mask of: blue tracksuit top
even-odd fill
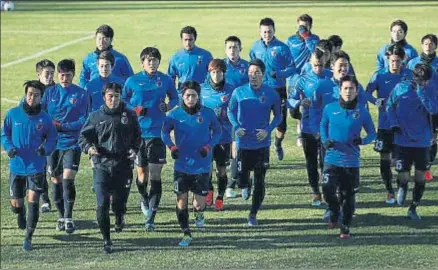
[[[296,69],[288,46],[274,37],[271,42],[267,46],[261,38],[255,42],[252,47],[249,54],[251,60],[256,58],[262,60],[266,67],[264,82],[267,86],[274,88],[286,87],[286,79],[296,73]],[[273,78],[270,73],[274,71],[276,72],[276,78]]]
[[[61,123],[61,128],[58,132],[58,140],[56,149],[61,150],[65,150],[75,148],[79,148],[78,141],[80,131],[88,116],[90,108],[90,98],[87,91],[72,83],[68,88],[64,88],[59,84],[57,84],[52,87],[46,89],[41,102],[42,106],[53,120],[55,120]]]
[[[142,138],[157,138],[161,137],[161,130],[166,114],[160,110],[160,104],[165,102],[166,96],[169,98],[168,106],[171,108],[175,107],[178,103],[178,96],[172,79],[167,75],[158,71],[154,74],[149,74],[144,71],[142,71],[128,78],[122,92],[122,99],[129,109],[133,110],[136,107],[141,106],[147,108],[147,115],[143,116],[138,116],[138,120],[140,125]]]
[[[125,80],[112,74],[109,77],[105,78],[98,76],[93,79],[87,83],[84,89],[89,93],[91,100],[91,105],[90,112],[92,112],[98,110],[104,103],[103,95],[102,94],[103,88],[106,84],[111,83],[118,83],[122,85],[122,87],[123,87]]]
[[[298,35],[294,34],[287,39],[284,43],[289,47],[296,69],[296,73],[300,74],[303,67],[309,60],[318,43],[321,39],[316,35],[312,34],[311,33],[307,39],[304,39]]]
[[[210,173],[212,164],[212,151],[214,146],[218,143],[221,138],[221,126],[213,110],[209,108],[202,106],[199,112],[193,115],[188,114],[182,107],[178,106],[170,111],[165,119],[161,135],[163,142],[169,147],[175,145],[179,150],[179,157],[174,164],[174,170],[189,174],[193,174]],[[203,146],[208,146],[211,150],[205,158],[200,157],[199,151]],[[175,143],[173,142],[170,134],[173,129],[174,133]]]
[[[293,87],[289,88],[288,99],[288,107],[296,109],[299,109],[301,102],[304,98],[311,99],[315,91],[318,87],[321,80],[327,79],[324,74],[318,75],[311,70],[310,72],[304,75],[300,75],[298,79]],[[302,118],[300,124],[302,133],[313,134],[310,125],[310,108],[303,107],[301,108]]]
[[[326,151],[324,162],[330,164],[340,167],[360,167],[360,147],[354,144],[353,140],[360,137],[360,135],[363,127],[368,135],[362,139],[362,144],[365,145],[371,143],[376,137],[376,131],[371,116],[366,108],[359,103],[354,109],[349,109],[343,108],[338,100],[329,104],[324,108],[323,115],[320,127],[321,140],[322,144],[328,140],[334,140],[334,146]]]
[[[208,81],[201,85],[201,101],[202,105],[206,106],[214,111],[221,125],[222,131],[222,136],[218,144],[226,144],[232,142],[232,126],[228,118],[227,111],[228,105],[232,95],[234,88],[226,82],[222,90],[216,90],[212,87],[210,82]]]
[[[376,65],[376,69],[377,71],[385,68],[388,67],[388,60],[385,54],[385,53],[387,49],[391,44],[387,44],[383,46],[382,46],[379,51],[377,55]],[[402,63],[406,66],[410,60],[418,56],[418,54],[415,48],[409,44],[407,44],[402,48],[404,48],[405,54],[405,58]]]
[[[431,64],[433,71],[433,80],[437,81],[438,83],[438,57],[435,57]],[[417,56],[409,61],[407,65],[407,68],[411,70],[414,70],[416,64],[421,63],[421,56]]]
[[[414,86],[412,80],[406,80],[397,84],[391,93],[386,108],[390,124],[390,127],[400,127],[401,132],[395,133],[394,140],[395,144],[406,147],[431,147],[432,132],[430,114],[434,114],[438,113],[438,107],[436,93],[436,85],[430,83],[421,89]]]
[[[249,82],[248,73],[248,67],[249,63],[245,60],[240,58],[236,63],[233,63],[230,59],[226,58],[222,60],[224,60],[225,61],[227,70],[224,76],[227,83],[227,84],[231,85],[233,89],[234,89],[245,84]]]
[[[401,69],[400,74],[394,74],[390,73],[388,67],[384,70],[376,71],[370,80],[366,88],[366,92],[369,102],[375,104],[378,97],[379,98],[384,98],[386,102],[391,92],[397,84],[401,81],[406,80],[410,80],[412,77],[412,73],[409,69],[403,68]],[[378,129],[390,129],[390,125],[385,107],[379,109],[378,120]],[[377,91],[377,98],[375,97],[372,95],[374,91]]]
[[[18,151],[17,155],[9,160],[9,169],[12,174],[23,175],[30,175],[43,172],[45,171],[46,160],[46,156],[38,156],[36,151],[42,143],[46,155],[50,155],[55,149],[58,135],[51,118],[46,112],[42,111],[35,115],[30,115],[25,112],[23,108],[23,101],[18,106],[9,110],[6,114],[3,125],[1,136],[2,145],[6,152],[15,147]]]
[[[310,112],[310,130],[314,135],[318,133],[320,129],[320,124],[324,107],[329,104],[333,102],[338,101],[340,96],[339,91],[339,81],[333,78],[321,80],[311,99]],[[367,97],[360,83],[358,89],[359,87],[358,100],[359,104],[365,108],[368,108],[367,103]]]
[[[178,78],[178,85],[177,89],[179,96],[181,90],[180,88],[183,83],[188,80],[194,80],[201,84],[204,82],[208,72],[208,66],[210,62],[213,58],[212,54],[208,51],[204,49],[195,46],[191,51],[189,51],[182,49],[175,53],[170,59],[167,73],[172,79],[175,83],[175,79]]]
[[[228,116],[230,121],[233,126],[235,133],[239,128],[243,128],[246,130],[245,135],[241,137],[235,136],[237,148],[246,149],[257,149],[270,146],[271,142],[271,138],[270,134],[280,123],[282,118],[280,106],[280,98],[277,92],[272,88],[266,85],[262,85],[261,89],[253,90],[249,83],[234,90],[228,108]],[[262,141],[258,141],[256,135],[257,133],[256,129],[264,129],[268,132],[268,136]],[[272,110],[274,117],[270,122]]]
[[[94,78],[99,76],[97,65],[98,53],[94,51],[88,54],[83,60],[82,69],[80,75],[80,79],[79,86],[85,87],[88,82]],[[115,59],[115,62],[113,67],[112,74],[125,80],[130,76],[132,76],[134,73],[132,68],[127,57],[121,53],[111,48],[109,50],[113,55]]]

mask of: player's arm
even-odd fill
[[[95,128],[97,124],[95,113],[92,113],[88,118],[82,128],[79,137],[78,142],[81,149],[85,154],[88,154],[88,151],[90,147],[95,146],[98,144],[98,136],[97,132]]]
[[[270,133],[280,124],[282,120],[281,103],[280,98],[277,92],[273,92],[275,96],[274,104],[272,105],[271,110],[273,113],[274,117],[269,125],[266,129],[267,132]]]
[[[57,144],[58,137],[58,133],[50,117],[48,117],[47,125],[49,126],[49,127],[46,134],[45,135],[45,141],[42,145],[44,149],[44,152],[46,156],[50,155],[55,149]]]
[[[321,143],[324,144],[327,140],[331,139],[329,137],[329,130],[328,132],[329,126],[329,119],[327,111],[327,107],[323,110],[322,117],[319,127],[319,132],[321,137]]]
[[[172,58],[170,59],[167,73],[171,78],[173,82],[173,85],[175,85],[177,76],[178,74],[176,64],[174,62],[174,57],[170,57]]]
[[[364,145],[368,144],[372,142],[376,139],[376,132],[374,124],[371,116],[368,111],[363,112],[365,113],[363,126],[366,132],[367,136],[363,138],[361,144]]]
[[[309,38],[305,39],[305,42],[307,50],[311,53],[314,52],[315,49],[320,40],[319,37],[313,36],[315,38]]]
[[[384,69],[385,65],[385,54],[386,46],[385,46],[381,49],[380,49],[377,55],[376,64],[376,71],[378,71],[382,69]]]
[[[90,76],[91,72],[87,65],[87,57],[85,57],[83,61],[82,67],[79,80],[79,86],[83,88],[87,84],[90,79]]]
[[[419,98],[424,107],[430,114],[434,114],[438,113],[438,109],[437,98],[433,87],[422,87],[418,85],[417,86],[416,91]],[[432,84],[432,81],[430,81],[429,84]]]
[[[3,125],[1,136],[1,141],[2,145],[6,152],[8,152],[13,148],[15,148],[12,141],[12,121],[10,113],[10,111],[8,111],[4,120]]]
[[[250,51],[249,53],[249,57],[251,61],[252,60],[256,58],[255,50],[254,47],[256,46],[253,46]]]
[[[125,79],[135,74],[134,73],[134,72],[131,65],[130,64],[128,59],[125,55],[122,62],[121,73],[122,77]]]
[[[378,73],[376,71],[371,78],[367,86],[365,91],[366,93],[366,97],[368,101],[375,105],[376,103],[377,97],[376,99],[373,95],[374,91],[378,90],[378,85],[377,81],[378,77]]]
[[[126,81],[122,90],[121,99],[124,102],[128,109],[132,110],[135,108],[131,105],[130,101],[132,97],[133,93],[131,86],[131,78],[128,78]]]
[[[238,92],[234,91],[229,102],[227,110],[227,115],[229,120],[233,127],[235,131],[240,128],[240,126],[237,118],[238,110],[237,93]]]
[[[284,66],[284,69],[276,71],[276,76],[279,78],[285,78],[289,77],[295,73],[296,73],[296,68],[290,51],[289,48],[284,47],[282,50],[283,57],[281,58],[282,66]]]
[[[320,94],[319,87],[318,87],[313,94],[311,98],[309,113],[310,115],[310,128],[312,132],[314,135],[319,133],[320,131],[320,127],[322,111],[322,98]]]
[[[136,153],[138,153],[139,150],[141,145],[142,140],[141,139],[141,131],[138,120],[137,116],[133,113],[132,116],[132,126],[131,124],[132,129],[131,131],[133,135],[130,148]]]
[[[399,130],[400,126],[396,113],[396,112],[398,104],[398,94],[397,96],[399,86],[397,84],[396,87],[391,92],[387,101],[386,108],[387,113],[390,124],[391,129],[398,128]]]
[[[211,111],[211,115],[210,117],[212,120],[210,127],[211,133],[211,138],[208,144],[209,149],[213,149],[214,146],[219,143],[220,140],[222,135],[222,130],[221,125],[218,120],[218,119],[212,109]]]
[[[169,98],[168,109],[170,110],[176,106],[178,104],[179,100],[178,95],[176,90],[175,85],[171,79],[170,80],[169,86],[166,93],[168,98]]]
[[[169,114],[168,114],[164,121],[161,133],[161,137],[164,143],[170,148],[173,146],[175,146],[175,143],[173,142],[170,134],[173,129],[174,131],[175,126],[174,125],[174,119],[173,119],[171,114],[173,111]]]
[[[90,97],[88,93],[86,91],[82,97],[82,99],[79,114],[80,116],[78,120],[69,122],[63,122],[61,125],[61,130],[64,131],[71,131],[80,130],[84,124],[89,114],[90,108]]]
[[[301,78],[299,78],[299,79],[295,81],[294,85],[288,89],[288,102],[287,104],[290,109],[297,110],[301,104],[301,100],[303,96],[303,92],[301,86]]]

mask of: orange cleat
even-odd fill
[[[431,170],[427,170],[425,173],[425,180],[427,181],[431,181],[433,180],[433,176]]]
[[[213,199],[214,191],[210,190],[207,194],[205,198],[206,202],[207,207],[208,206],[211,206],[213,203]]]
[[[223,199],[216,199],[215,204],[215,210],[218,211],[222,211],[223,209]]]

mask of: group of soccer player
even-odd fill
[[[420,39],[423,51],[420,56],[406,40],[408,25],[399,19],[390,24],[391,42],[380,49],[377,58],[377,70],[364,90],[358,82],[348,54],[341,50],[343,41],[337,34],[323,40],[311,32],[313,19],[304,13],[297,18],[297,31],[283,43],[275,35],[275,24],[271,18],[263,18],[259,23],[260,36],[249,52],[250,62],[241,59],[242,42],[237,36],[230,36],[225,39],[225,59],[214,59],[210,52],[195,45],[197,38],[196,28],[185,26],[180,33],[183,47],[171,57],[167,74],[158,71],[162,56],[156,47],[145,47],[140,54],[141,72],[134,74],[127,57],[112,47],[114,32],[110,26],[103,25],[96,29],[96,49],[84,58],[78,86],[72,83],[76,72],[75,62],[70,59],[61,60],[56,67],[58,83],[54,82],[55,64],[46,58],[36,64],[37,79],[24,83],[25,95],[18,106],[7,111],[2,130],[2,144],[10,159],[10,190],[12,211],[17,214],[18,227],[25,230],[24,250],[32,250],[32,238],[41,212],[50,212],[52,206],[48,194],[47,173],[50,177],[53,203],[58,213],[56,230],[74,233],[73,208],[76,197],[75,180],[82,152],[88,155],[93,171],[93,190],[96,196],[96,218],[104,240],[103,248],[106,253],[112,252],[110,209],[115,213],[114,231],[121,232],[125,225],[126,207],[136,167],[135,181],[140,197],[140,206],[147,231],[155,231],[155,219],[162,194],[162,170],[168,148],[174,161],[174,191],[176,195],[176,215],[183,234],[179,246],[188,246],[192,240],[188,210],[189,192],[193,193],[192,201],[196,228],[205,227],[204,210],[212,204],[218,212],[224,209],[224,197],[234,198],[236,186],[241,189],[242,199],[247,200],[252,196],[252,203],[248,218],[248,226],[258,226],[257,215],[265,196],[265,177],[269,166],[271,134],[275,129],[274,144],[278,160],[283,160],[285,154],[282,145],[287,128],[287,114],[297,120],[298,144],[303,147],[309,184],[312,190],[311,206],[328,205],[324,217],[330,229],[340,225],[340,238],[350,238],[350,227],[355,208],[355,195],[359,188],[360,146],[374,142],[374,150],[380,153],[380,173],[387,191],[386,203],[403,205],[406,199],[411,166],[415,165],[413,196],[408,212],[409,219],[420,220],[416,210],[424,191],[426,179],[431,179],[430,166],[437,152],[436,137],[438,106],[438,78],[437,37],[431,33]],[[378,107],[378,128],[376,132],[368,107],[368,101]],[[396,163],[398,194],[394,194],[391,161]],[[215,199],[212,177],[214,159],[218,192]],[[27,190],[27,212],[24,205]],[[229,165],[231,173],[230,180],[227,175]],[[363,128],[367,136],[360,137]]]

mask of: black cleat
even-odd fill
[[[109,241],[104,241],[104,245],[103,250],[106,254],[108,254],[112,253],[113,249],[113,244],[111,240],[107,240]]]

